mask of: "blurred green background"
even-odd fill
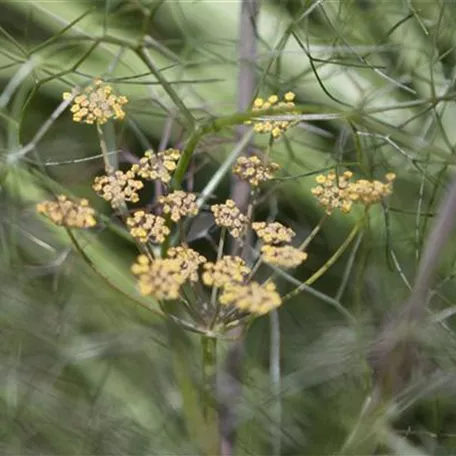
[[[112,228],[73,234],[86,255],[81,255],[64,229],[52,227],[35,214],[33,204],[57,191],[85,197],[109,220],[110,210],[89,188],[94,177],[104,169],[95,128],[73,123],[69,111],[59,112],[62,93],[101,75],[129,98],[126,121],[116,123],[109,140],[111,149],[119,151],[120,167],[149,147],[182,147],[193,133],[193,126],[238,112],[240,89],[241,1],[115,0],[0,1],[0,100],[1,118],[0,205],[1,437],[1,454],[188,455],[199,451],[188,430],[177,372],[181,366],[194,382],[198,382],[200,355],[196,336],[182,334],[145,307],[141,305],[128,269],[136,253],[136,246]],[[268,362],[270,346],[268,316],[258,319],[246,334],[242,361],[237,360],[232,341],[223,341],[220,348],[221,401],[238,418],[228,423],[237,434],[233,454],[272,454],[271,429],[278,425],[282,454],[454,454],[456,443],[454,297],[455,241],[447,246],[430,299],[420,347],[422,370],[376,417],[364,418],[363,411],[371,399],[373,382],[368,355],[380,326],[391,317],[409,295],[425,241],[453,171],[456,135],[455,118],[456,5],[452,1],[388,0],[259,0],[256,22],[256,58],[250,70],[256,80],[253,96],[294,91],[300,112],[317,116],[288,131],[273,147],[273,157],[284,169],[258,209],[258,218],[273,215],[296,230],[298,242],[306,237],[324,213],[310,193],[317,172],[336,166],[366,178],[382,178],[389,170],[398,174],[393,196],[371,211],[369,225],[336,265],[313,287],[280,309],[282,423],[274,423]],[[192,161],[194,191],[202,190],[238,142],[235,124],[206,134],[197,145]],[[309,248],[309,259],[294,275],[302,281],[326,261],[348,234],[359,214],[333,215]],[[210,200],[228,198],[231,183],[228,177],[214,190]],[[194,233],[196,243],[203,243],[208,227]],[[253,148],[264,148],[268,140],[256,135]],[[278,282],[283,293],[293,287],[285,278]]]

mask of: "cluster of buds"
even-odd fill
[[[221,304],[234,306],[240,310],[259,315],[263,315],[280,306],[281,304],[281,298],[279,294],[276,290],[276,285],[272,282],[268,282],[264,284],[260,284],[256,282],[252,282],[244,285],[241,284],[231,283],[225,286],[219,298]]]
[[[136,179],[134,172],[130,170],[125,172],[118,170],[114,171],[108,170],[108,175],[97,176],[92,187],[94,191],[111,204],[113,208],[119,208],[127,201],[135,203],[139,201],[138,190],[142,189],[143,185],[142,181]]]
[[[174,300],[180,298],[180,291],[183,284],[188,281],[195,282],[198,280],[198,270],[200,265],[206,262],[206,258],[187,246],[183,245],[169,249],[167,258],[161,258],[153,260],[149,259],[146,255],[139,255],[136,261],[132,266],[132,273],[138,277],[138,287],[141,294],[154,296],[157,300]]]
[[[178,149],[171,148],[157,153],[155,153],[151,150],[147,150],[142,158],[140,159],[139,164],[134,164],[131,169],[135,173],[140,177],[147,180],[158,180],[167,185],[171,179],[171,173],[176,169],[178,160],[180,159],[181,153]]]
[[[396,177],[394,173],[387,173],[385,177],[386,183],[376,180],[371,181],[364,179],[360,179],[349,185],[349,195],[352,200],[360,203],[366,206],[369,206],[378,202],[383,198],[389,196],[392,192],[392,184]]]
[[[367,207],[380,201],[385,197],[392,193],[392,185],[395,178],[395,173],[389,173],[385,175],[386,183],[376,180],[371,181],[364,179],[360,179],[353,182],[348,181],[352,178],[352,171],[346,171],[338,177],[335,172],[331,171],[326,176],[321,174],[316,177],[317,186],[311,189],[312,194],[316,196],[321,205],[325,208],[327,214],[330,215],[336,209],[340,209],[342,213],[348,213],[352,209],[353,203],[360,203]]]
[[[72,100],[72,105],[70,109],[73,114],[73,122],[92,124],[96,123],[103,126],[110,118],[118,119],[122,119],[126,116],[123,107],[129,100],[124,96],[118,96],[113,93],[113,89],[110,85],[104,84],[101,79],[96,79],[93,83],[81,91],[63,92],[63,100]]]
[[[275,162],[265,163],[257,156],[249,156],[251,157],[240,156],[237,160],[233,167],[233,174],[237,175],[241,179],[246,181],[253,187],[257,187],[263,182],[267,181],[273,178],[273,173],[279,169],[279,165]]]
[[[170,215],[171,220],[174,222],[178,222],[182,217],[189,216],[194,216],[198,214],[199,209],[196,203],[196,194],[186,192],[181,190],[177,190],[167,195],[163,195],[159,197],[158,201],[162,206],[163,212]]]
[[[248,312],[253,314],[262,315],[281,305],[281,300],[280,296],[277,292],[273,282],[262,284],[253,281],[249,282],[247,280],[251,270],[240,257],[234,256],[224,256],[215,263],[209,262],[203,265],[205,270],[202,276],[202,280],[205,285],[221,289],[221,293],[219,297],[220,304],[233,307],[243,312]]]
[[[159,180],[163,183],[167,184],[171,179],[171,173],[176,169],[177,163],[181,155],[179,150],[175,149],[169,149],[155,154],[151,150],[145,151],[145,156],[141,158],[139,164],[133,164],[130,169],[126,171],[107,169],[107,175],[97,176],[92,187],[100,196],[110,203],[113,208],[118,208],[128,201],[134,203],[139,201],[138,191],[144,187],[144,183],[139,179],[154,180]],[[185,209],[179,210],[175,209],[181,204],[188,207],[186,212],[195,216],[195,197],[189,194],[181,195],[185,192],[176,193],[169,195],[169,205],[166,197],[164,201],[160,201],[166,205],[165,213],[169,208],[173,217],[181,217],[177,215]],[[175,207],[174,212],[171,211],[171,207]]]
[[[292,229],[285,226],[278,222],[266,223],[268,222],[254,222],[252,225],[253,230],[256,232],[257,236],[261,239],[267,244],[275,244],[290,243],[292,239],[295,235],[295,233]]]
[[[170,233],[170,229],[166,225],[166,220],[162,217],[152,214],[144,213],[146,212],[141,210],[133,213],[133,216],[127,218],[126,223],[130,230],[130,234],[141,243],[146,243],[150,240],[155,243],[162,244]]]
[[[89,206],[89,203],[87,199],[81,199],[73,201],[64,195],[59,195],[56,201],[44,201],[37,204],[36,207],[37,212],[44,215],[57,225],[72,228],[89,228],[96,225],[95,210]]]
[[[138,284],[139,290],[142,295],[152,295],[159,300],[174,300],[179,298],[181,286],[186,282],[187,278],[182,269],[181,262],[177,259],[157,259],[152,261],[145,255],[140,255],[132,266],[131,270],[138,278]]]
[[[336,173],[331,171],[326,176],[321,174],[316,177],[317,186],[311,189],[312,194],[317,197],[320,204],[324,207],[327,214],[329,215],[336,209],[340,209],[342,213],[346,213],[350,212],[352,205],[352,201],[348,190],[349,180],[352,176],[352,171],[346,171],[342,174],[338,176]]]
[[[296,95],[292,92],[287,92],[284,96],[283,100],[279,101],[279,97],[276,95],[269,96],[267,100],[260,98],[256,98],[253,103],[252,111],[259,112],[274,108],[287,108],[288,111],[295,106],[294,101]],[[296,123],[295,121],[285,120],[270,120],[266,119],[257,119],[253,120],[254,130],[259,133],[266,133],[270,134],[275,138],[279,137],[287,130]],[[295,111],[287,112],[290,115],[297,113]],[[246,121],[247,124],[251,124],[253,121]]]
[[[167,251],[168,258],[176,259],[180,262],[181,268],[181,272],[186,278],[192,282],[198,282],[198,270],[200,265],[206,263],[206,258],[194,250],[185,245],[171,248]]]
[[[204,266],[204,272],[202,276],[202,280],[205,285],[220,288],[232,283],[243,283],[247,276],[250,272],[250,268],[246,264],[244,260],[237,256],[224,256],[216,262],[207,262]]]
[[[261,248],[262,258],[264,262],[273,265],[285,268],[294,268],[298,266],[307,259],[308,256],[306,252],[303,252],[296,248],[290,245],[278,246],[271,245],[267,244]]]
[[[215,219],[215,223],[220,227],[227,228],[232,237],[238,238],[246,232],[248,219],[238,208],[233,200],[227,199],[225,203],[212,205],[211,208]]]
[[[251,225],[258,237],[262,240],[264,244],[261,249],[261,257],[264,262],[276,266],[286,268],[293,268],[298,266],[307,259],[307,253],[303,252],[296,248],[290,245],[292,239],[296,233],[291,229],[278,222],[266,223],[268,222],[256,222]]]

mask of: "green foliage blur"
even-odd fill
[[[121,168],[148,148],[183,147],[199,127],[210,126],[197,145],[191,161],[193,191],[202,192],[239,141],[235,122],[217,130],[209,122],[238,113],[241,1],[127,0],[1,1],[0,6],[0,349],[0,454],[105,455],[198,454],[182,392],[190,383],[197,384],[201,365],[197,336],[180,333],[173,324],[157,316],[137,293],[129,268],[138,250],[112,219],[109,207],[90,189],[94,177],[104,171],[96,129],[72,122],[70,111],[59,112],[63,93],[100,75],[129,99],[126,119],[113,125],[109,147]],[[456,242],[448,243],[429,297],[426,320],[421,329],[416,371],[398,395],[385,401],[375,414],[367,414],[376,382],[370,352],[382,325],[394,317],[409,295],[426,240],[453,172],[456,137],[455,119],[456,5],[446,0],[260,0],[256,27],[255,96],[294,91],[304,119],[274,145],[273,157],[284,171],[258,209],[259,217],[273,216],[295,229],[298,241],[305,239],[324,213],[310,192],[317,174],[335,168],[352,170],[358,178],[381,178],[389,171],[397,174],[393,196],[370,211],[369,225],[324,277],[280,309],[280,422],[275,422],[269,369],[270,345],[269,317],[260,318],[249,328],[242,345],[242,361],[233,354],[233,340],[224,340],[219,348],[220,400],[227,416],[224,433],[236,434],[232,455],[274,454],[271,435],[279,436],[282,455],[454,454],[456,443],[455,385],[456,341],[454,330]],[[102,228],[72,233],[52,225],[36,214],[35,203],[61,192],[87,198],[107,222]],[[359,214],[333,214],[309,248],[309,259],[293,276],[300,282],[324,264],[349,234]],[[231,180],[227,175],[209,196],[215,201],[229,197]],[[192,233],[196,245],[203,244],[209,228],[205,222]],[[282,277],[278,283],[283,294],[293,288],[288,277]],[[252,148],[265,149],[268,140],[257,134]]]

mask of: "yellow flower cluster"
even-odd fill
[[[186,192],[181,190],[177,190],[167,195],[160,196],[158,200],[162,206],[164,214],[170,214],[170,217],[173,222],[178,222],[182,217],[189,216],[195,216],[198,212],[198,206],[196,203],[196,194]]]
[[[247,226],[247,217],[243,214],[241,212],[233,200],[229,199],[223,204],[216,204],[211,206],[211,210],[214,214],[215,222],[218,226],[227,228],[232,236],[236,238],[240,237],[244,233]]]
[[[268,222],[256,222],[252,224],[253,231],[254,229],[258,236],[262,240],[267,244],[276,244],[289,243],[295,235],[294,231],[278,222],[266,223]]]
[[[85,88],[82,92],[63,92],[63,99],[68,100],[72,99],[72,106],[70,110],[73,114],[73,121],[89,124],[97,123],[100,125],[105,124],[111,118],[118,119],[122,119],[126,116],[123,107],[129,100],[124,96],[118,96],[114,94],[111,86],[103,83],[102,79],[96,79],[94,83]]]
[[[325,209],[327,214],[329,215],[336,209],[340,209],[342,213],[346,213],[350,212],[352,205],[352,201],[348,190],[349,180],[352,176],[352,172],[346,171],[338,177],[335,172],[330,172],[326,175],[318,175],[315,179],[318,185],[311,189],[312,194],[317,197],[318,201]]]
[[[166,238],[170,233],[170,229],[166,225],[166,220],[162,217],[153,214],[149,214],[141,210],[133,213],[133,216],[127,218],[126,223],[130,230],[131,235],[142,243],[146,243],[150,240],[155,243],[162,244]]]
[[[234,256],[224,256],[215,263],[211,262],[204,264],[205,271],[203,272],[202,279],[203,283],[208,286],[214,286],[218,288],[223,287],[229,283],[242,283],[250,272],[250,269],[240,257]]]
[[[254,101],[252,109],[254,111],[264,111],[273,108],[293,108],[295,105],[293,101],[296,95],[292,92],[287,92],[284,96],[283,101],[279,101],[278,95],[272,95],[266,100],[257,97]],[[297,122],[286,120],[264,120],[258,119],[253,122],[254,130],[259,133],[269,133],[275,138],[281,136],[285,131]],[[288,114],[293,114],[297,112],[293,111]],[[252,120],[245,123],[251,124]]]
[[[126,200],[135,203],[139,201],[139,196],[137,192],[139,189],[143,188],[143,183],[135,178],[134,172],[130,170],[126,172],[117,170],[106,175],[96,177],[92,186],[93,190],[99,194],[103,198],[107,201],[110,202],[113,208],[119,208]]]
[[[392,184],[396,177],[394,173],[389,173],[385,175],[386,183],[376,180],[371,181],[364,179],[360,179],[353,183],[350,183],[348,189],[350,197],[353,201],[361,203],[366,206],[369,206],[378,202],[384,197],[389,196],[392,192]]]
[[[278,222],[266,223],[268,222],[254,222],[251,227],[256,231],[258,236],[265,244],[261,249],[261,259],[266,263],[286,268],[292,268],[297,266],[307,259],[307,253],[301,251],[288,244],[290,243],[295,235],[294,231]]]
[[[233,305],[240,310],[249,312],[260,315],[263,315],[276,308],[281,305],[281,298],[276,289],[275,284],[271,282],[261,285],[256,282],[251,282],[250,284],[244,285],[229,283],[223,290],[219,299],[220,303],[226,305]]]
[[[263,182],[273,178],[273,173],[279,169],[279,165],[273,162],[265,163],[257,156],[249,156],[251,157],[240,156],[237,160],[233,167],[233,173],[239,176],[243,180],[247,180],[251,186],[256,187]]]
[[[96,225],[96,221],[94,216],[95,210],[89,206],[89,203],[87,199],[83,199],[72,201],[64,195],[59,195],[56,201],[44,201],[36,205],[37,212],[47,216],[51,221],[57,225],[73,228],[89,228]]]
[[[261,248],[262,258],[266,263],[286,268],[293,268],[299,266],[302,262],[306,260],[308,256],[307,253],[301,251],[289,245],[281,246],[265,245]]]
[[[186,245],[174,247],[169,249],[167,253],[168,257],[179,261],[181,266],[181,273],[189,280],[193,282],[198,282],[198,272],[199,266],[207,261],[206,258],[187,246]]]
[[[312,194],[317,197],[320,203],[325,209],[329,216],[337,207],[344,213],[350,212],[354,202],[369,206],[378,202],[384,197],[389,196],[392,192],[392,184],[396,177],[394,173],[389,173],[385,175],[386,183],[376,180],[371,181],[364,179],[360,179],[350,183],[349,180],[352,176],[352,172],[346,171],[341,175],[337,176],[335,172],[330,172],[326,175],[318,175],[316,178],[317,186],[311,189]]]
[[[134,164],[131,169],[135,173],[140,177],[149,180],[159,180],[167,185],[171,179],[171,173],[176,169],[178,161],[182,153],[177,149],[171,148],[157,153],[155,153],[151,150],[147,150],[144,155],[140,160],[139,164]]]
[[[137,262],[133,264],[131,269],[133,273],[138,276],[138,284],[139,290],[142,295],[151,295],[160,300],[171,300],[179,298],[180,287],[184,284],[187,279],[186,275],[182,273],[181,262],[176,259],[157,259],[151,262],[146,255],[141,255],[137,258]]]

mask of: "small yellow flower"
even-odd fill
[[[224,288],[220,296],[219,300],[221,304],[234,306],[240,310],[260,315],[263,315],[267,313],[281,305],[281,298],[276,289],[275,284],[271,282],[261,285],[256,282],[252,282],[246,285],[229,284]]]
[[[63,92],[63,99],[68,100],[73,99],[70,110],[73,114],[73,121],[90,124],[96,123],[100,125],[104,124],[111,118],[118,119],[122,119],[126,116],[123,107],[129,100],[123,96],[118,96],[112,93],[112,87],[103,83],[102,79],[96,79],[93,84],[89,85],[83,91]]]
[[[240,257],[234,256],[224,256],[215,263],[209,262],[204,264],[203,266],[205,270],[202,276],[203,283],[208,286],[222,287],[229,283],[242,283],[250,272],[250,269]]]
[[[266,263],[286,268],[293,268],[299,266],[302,262],[306,260],[308,256],[307,253],[301,251],[293,247],[288,245],[282,246],[264,245],[261,250],[262,258]]]
[[[152,214],[148,214],[141,210],[133,213],[133,216],[127,218],[126,223],[130,230],[131,235],[142,243],[146,243],[150,240],[155,243],[162,244],[166,238],[170,233],[170,229],[166,225],[166,220],[162,217]]]
[[[259,238],[263,240],[267,244],[276,244],[289,243],[295,235],[294,231],[278,222],[267,223],[265,222],[256,222],[252,224],[253,231],[255,230]]]
[[[139,189],[143,188],[143,183],[140,181],[135,179],[135,174],[130,170],[126,172],[118,170],[114,172],[109,173],[111,174],[96,177],[92,186],[93,190],[99,194],[103,198],[111,204],[113,208],[119,208],[125,201],[129,201],[135,203],[139,201],[139,196],[137,192]]]
[[[396,178],[396,174],[392,172],[385,174],[386,181],[391,182],[395,180]]]
[[[145,255],[142,254],[137,257],[136,263],[133,264],[131,268],[132,273],[137,276],[144,274],[148,272],[150,268],[150,262],[149,258]]]
[[[264,100],[261,98],[257,98],[255,99],[253,104],[254,108],[261,108],[263,105],[264,104]]]
[[[147,150],[144,155],[140,160],[139,164],[134,164],[131,169],[135,173],[142,178],[149,180],[159,180],[166,184],[170,183],[172,172],[176,169],[178,161],[182,153],[179,150],[170,148],[164,151],[159,152],[155,154],[152,150]]]
[[[284,96],[284,100],[288,102],[290,102],[294,101],[295,97],[295,94],[292,92],[291,91],[287,92]]]
[[[273,173],[279,169],[279,165],[273,162],[265,163],[256,156],[244,157],[246,156],[240,156],[237,160],[233,167],[233,173],[239,176],[242,180],[246,180],[254,187],[265,181],[269,180],[273,178]]]
[[[206,258],[187,246],[186,245],[174,247],[169,249],[167,253],[168,257],[178,260],[181,264],[181,273],[189,280],[193,282],[198,282],[198,272],[199,266],[207,261]]]
[[[182,266],[180,261],[175,259],[158,259],[151,261],[144,255],[140,255],[137,260],[132,266],[132,273],[138,276],[138,284],[139,290],[142,295],[151,295],[160,300],[173,300],[179,298],[180,287],[184,284],[187,279],[186,275],[182,273]]]
[[[352,205],[352,197],[351,199],[348,189],[349,185],[349,180],[352,176],[352,171],[346,171],[337,177],[336,173],[331,171],[326,175],[318,175],[315,179],[318,185],[311,189],[312,194],[317,198],[319,202],[325,209],[327,214],[330,215],[336,209],[340,209],[342,213],[346,213],[350,212]]]
[[[240,211],[233,200],[229,199],[223,204],[217,204],[211,206],[211,210],[214,214],[215,222],[218,226],[227,228],[232,236],[236,238],[240,237],[244,233],[247,226],[247,217],[243,214]]]
[[[185,192],[186,191],[177,190],[165,196],[160,196],[158,200],[162,206],[164,214],[170,214],[171,221],[178,222],[182,217],[189,216],[195,216],[198,212],[198,207],[196,203],[196,194]]]
[[[246,121],[247,124],[253,124],[254,130],[259,133],[266,133],[270,134],[275,138],[281,136],[284,132],[297,123],[296,121],[284,120],[269,120],[266,118],[258,118],[252,121],[250,120]],[[293,101],[295,97],[294,92],[287,92],[284,97],[283,101],[279,101],[279,97],[275,94],[268,97],[266,102],[261,98],[254,99],[252,111],[264,111],[272,107],[277,108],[293,108],[295,105]],[[290,115],[298,113],[293,110]]]
[[[37,212],[44,215],[57,225],[73,228],[89,228],[96,225],[96,221],[94,216],[95,210],[89,206],[89,203],[87,199],[81,199],[73,201],[64,195],[59,195],[56,201],[44,201],[36,205]]]

